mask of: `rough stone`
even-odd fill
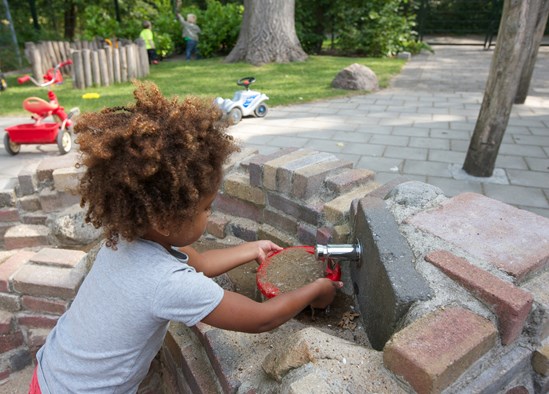
[[[56,240],[56,244],[63,247],[87,245],[96,241],[102,237],[102,229],[97,229],[92,225],[85,222],[85,210],[76,204],[69,207],[64,210],[53,213],[47,218],[46,225],[51,229],[51,234]]]
[[[376,74],[371,69],[366,66],[354,63],[338,73],[330,85],[335,88],[351,90],[365,90],[370,92],[379,90],[379,83]]]

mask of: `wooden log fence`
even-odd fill
[[[114,83],[126,82],[130,80],[147,76],[150,71],[147,52],[143,41],[139,39],[134,42],[126,40],[117,41],[116,45],[107,45],[104,40],[70,42],[55,42],[49,41],[37,43],[27,42],[25,46],[25,54],[31,65],[34,79],[41,80],[46,71],[59,63],[72,58],[73,64],[64,68],[62,72],[66,75],[71,75],[74,88],[81,89],[94,86],[108,86]]]

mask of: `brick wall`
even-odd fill
[[[294,392],[377,392],[460,393],[465,392],[540,393],[548,391],[549,284],[549,220],[473,193],[467,193],[451,198],[432,186],[400,179],[384,185],[376,184],[373,171],[354,169],[351,163],[335,159],[332,155],[307,149],[286,149],[265,157],[245,150],[226,166],[226,176],[206,231],[217,238],[233,236],[246,240],[268,238],[284,246],[321,243],[352,243],[358,239],[369,245],[363,261],[344,264],[345,291],[385,292],[371,312],[359,301],[356,308],[370,336],[380,334],[373,347],[362,346],[292,321],[269,333],[255,335],[229,332],[200,324],[191,329],[172,323],[164,345],[139,392]],[[22,223],[43,226],[40,219],[72,202],[68,192],[76,184],[79,173],[67,163],[50,161],[27,169],[0,192],[0,219],[4,243],[17,247],[0,253],[0,367],[0,379],[9,378],[9,372],[27,364],[58,316],[69,306],[90,261],[74,251],[59,261],[48,246],[35,244],[22,248],[24,236],[34,228],[13,229]],[[29,236],[29,242],[43,243],[48,236]],[[401,284],[417,294],[408,300]],[[377,328],[375,323],[390,315],[388,321]],[[361,270],[366,266],[370,271],[364,277]],[[416,281],[420,289],[409,284]]]

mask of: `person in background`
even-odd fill
[[[158,56],[156,52],[153,33],[152,30],[152,24],[148,21],[143,21],[143,29],[140,33],[140,38],[144,40],[148,55],[149,64],[158,64]]]
[[[269,240],[249,242],[223,249],[213,249],[200,253],[191,246],[205,231],[212,206],[223,178],[223,166],[231,154],[239,150],[232,136],[226,133],[227,124],[222,120],[219,108],[206,99],[190,96],[182,101],[164,97],[154,83],[136,81],[135,104],[123,107],[113,107],[81,115],[75,129],[81,153],[78,165],[85,170],[78,188],[82,205],[87,209],[85,221],[104,231],[105,239],[71,306],[60,318],[36,356],[37,363],[29,393],[135,393],[162,345],[170,321],[177,321],[191,327],[201,322],[221,329],[252,333],[269,331],[288,321],[308,306],[325,309],[332,301],[342,282],[321,278],[298,289],[278,295],[264,302],[258,302],[239,293],[223,289],[213,278],[249,261],[264,262],[270,253],[283,249]]]
[[[199,35],[201,33],[201,29],[196,23],[196,15],[192,14],[187,14],[187,21],[180,15],[182,14],[177,13],[178,18],[183,27],[183,37],[185,41],[185,56],[187,61],[191,60],[191,59],[194,54],[198,60],[200,56],[198,49]]]

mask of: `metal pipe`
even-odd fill
[[[336,260],[341,260],[360,261],[362,249],[360,243],[354,244],[333,244],[321,245],[317,244],[315,247],[315,259],[322,261],[329,259]]]

